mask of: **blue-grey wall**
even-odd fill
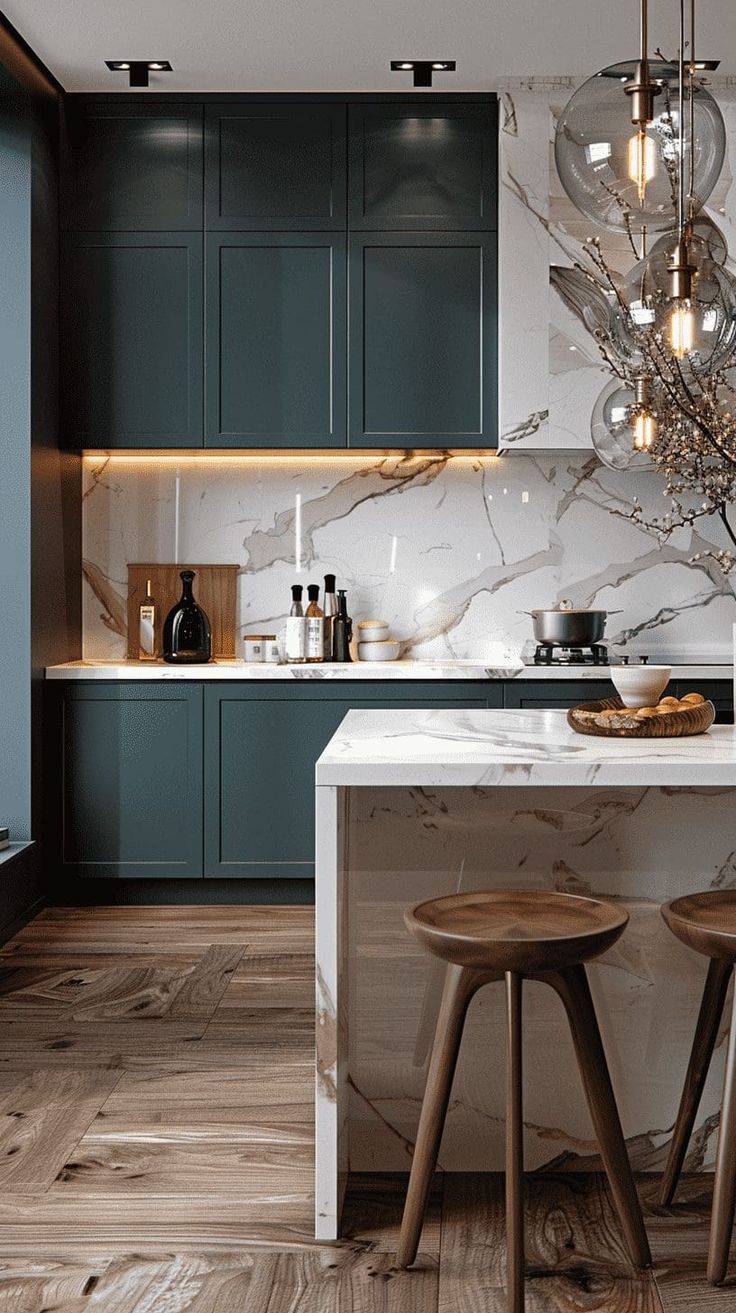
[[[31,237],[32,138],[30,105],[21,98],[2,93],[0,99],[0,361],[0,745],[0,817],[10,825],[15,839],[31,838],[31,620],[30,601],[31,569]]]

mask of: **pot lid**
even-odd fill
[[[599,608],[575,608],[569,599],[562,599],[556,607],[548,608],[540,608],[534,609],[531,613],[532,616],[546,614],[588,614],[607,615],[606,611]]]

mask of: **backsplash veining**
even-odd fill
[[[621,650],[673,659],[730,660],[736,605],[733,588],[712,560],[691,558],[724,541],[718,522],[701,522],[696,533],[681,530],[664,545],[622,517],[637,494],[645,507],[662,510],[662,483],[654,473],[625,474],[605,469],[588,453],[559,452],[478,460],[437,454],[251,460],[88,457],[84,460],[83,542],[84,568],[83,653],[88,660],[125,657],[127,564],[134,561],[238,562],[238,634],[278,631],[285,617],[293,581],[318,582],[330,570],[347,589],[352,616],[385,618],[404,643],[405,656],[498,659],[500,650],[518,655],[532,636],[528,610],[570,596],[576,605],[609,609],[608,642]]]

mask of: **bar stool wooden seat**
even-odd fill
[[[661,1190],[661,1201],[666,1207],[672,1202],[705,1083],[723,1013],[729,983],[736,960],[736,890],[704,892],[679,898],[662,907],[662,914],[670,930],[684,943],[710,960],[689,1063]],[[726,1276],[736,1200],[736,998],[735,994],[729,1039],[716,1161],[707,1269],[708,1280],[715,1285],[722,1283]]]
[[[521,1011],[523,978],[544,980],[560,995],[568,1016],[583,1084],[615,1203],[634,1264],[649,1266],[650,1252],[584,965],[615,943],[629,920],[625,910],[599,899],[552,892],[489,891],[453,895],[424,902],[404,914],[408,928],[428,951],[448,963],[419,1125],[397,1256],[400,1267],[410,1266],[416,1257],[427,1196],[436,1164],[467,1008],[478,987],[505,979],[507,1036],[506,1180],[507,1286],[509,1313],[524,1312],[522,1055]]]

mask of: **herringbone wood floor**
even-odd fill
[[[352,1181],[346,1217],[348,1239],[333,1247],[312,1240],[312,913],[304,908],[128,908],[48,909],[0,950],[0,1313],[389,1313],[504,1313],[502,1180],[455,1175],[437,1181],[425,1227],[418,1270],[400,1274],[393,1264],[404,1187],[399,1179],[369,1177]],[[655,1259],[653,1274],[631,1271],[604,1184],[599,1176],[529,1177],[527,1205],[527,1308],[535,1313],[707,1313],[733,1309],[734,1288],[712,1291],[703,1281],[710,1181],[692,1178],[684,1185],[677,1208],[665,1214],[654,1206],[652,1181],[641,1182]]]

